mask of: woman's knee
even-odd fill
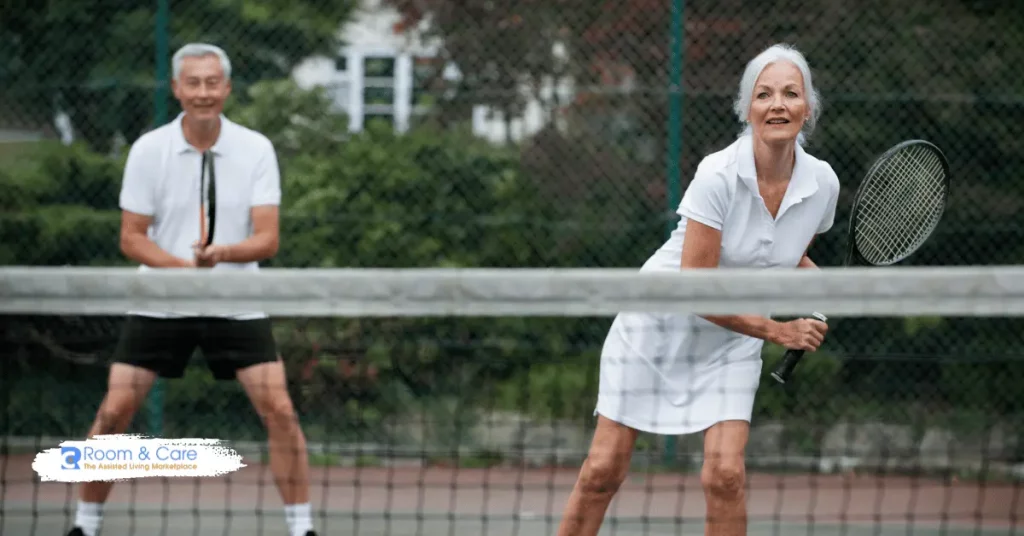
[[[749,435],[749,423],[742,421],[726,421],[717,424],[706,431],[704,441],[704,464],[701,475],[702,484],[706,493],[711,497],[727,500],[741,497],[744,489],[746,476],[745,467],[745,450]]]
[[[702,485],[706,494],[712,497],[724,500],[741,498],[745,487],[746,475],[743,457],[731,456],[706,461],[702,470],[701,477]]]
[[[583,465],[580,476],[580,486],[583,492],[594,494],[614,494],[625,480],[637,434],[633,429],[600,416],[598,425],[586,460]]]
[[[624,481],[628,471],[628,458],[624,462],[620,457],[610,454],[612,453],[591,453],[584,462],[580,477],[581,490],[589,494],[612,494],[616,493]]]

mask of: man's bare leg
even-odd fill
[[[115,362],[110,368],[107,391],[87,436],[91,438],[97,436],[123,433],[127,429],[151,388],[156,377],[154,372],[142,368]],[[113,482],[84,482],[79,489],[79,502],[74,525],[82,529],[86,536],[95,536],[102,523],[102,506],[106,501],[113,487]]]
[[[239,371],[237,376],[245,389],[255,409],[265,424],[268,434],[271,472],[286,508],[286,516],[292,534],[304,534],[308,530],[312,530],[309,500],[309,468],[306,441],[287,389],[285,370],[282,361],[251,366]]]

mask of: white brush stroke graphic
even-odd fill
[[[141,435],[122,434],[98,436],[86,440],[68,441],[62,442],[58,448],[47,449],[37,454],[31,466],[43,481],[69,482],[114,481],[153,477],[215,477],[243,469],[242,457],[231,448],[221,445],[221,440],[204,438],[170,439],[149,438]]]

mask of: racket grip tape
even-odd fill
[[[781,362],[771,374],[771,377],[781,384],[785,384],[791,376],[797,365],[802,358],[805,352],[804,350],[789,349],[784,355]],[[809,317],[823,322],[827,322],[827,317],[823,314],[815,312]]]

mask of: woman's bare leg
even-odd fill
[[[586,459],[583,464],[577,481],[567,503],[557,536],[595,536],[599,531],[609,504],[627,475],[632,453],[638,433],[633,429],[599,415],[596,430]]]
[[[745,487],[745,449],[749,436],[749,423],[745,421],[726,421],[714,425],[706,431],[704,441],[704,462],[701,475],[707,509],[705,536],[746,536],[747,521]]]

